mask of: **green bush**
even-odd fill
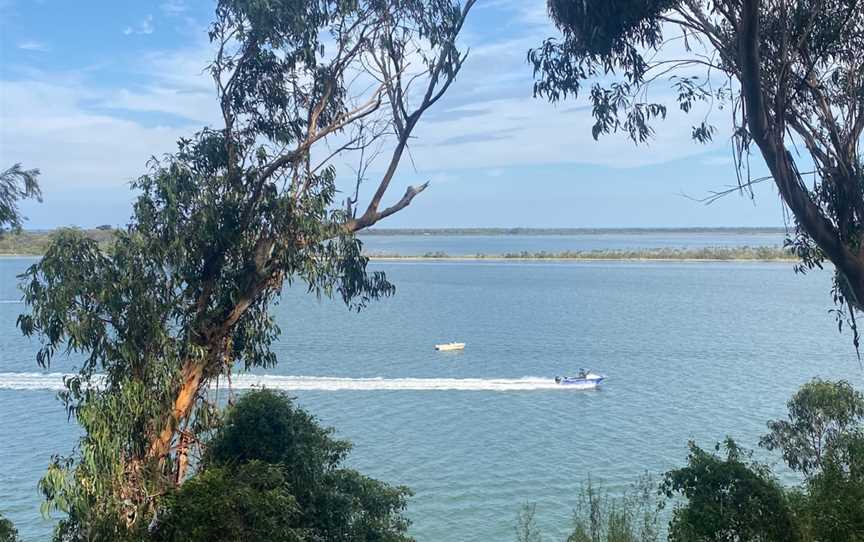
[[[724,442],[725,457],[707,452],[691,441],[687,466],[667,472],[660,487],[669,499],[677,495],[683,496],[687,501],[674,509],[669,531],[669,540],[675,542],[753,540],[768,542],[793,542],[801,539],[801,532],[783,489],[772,476],[768,468],[750,460],[749,455],[730,438]],[[718,443],[717,452],[722,447]]]
[[[823,542],[858,542],[864,539],[864,436],[859,432],[847,434],[837,440],[822,460],[819,471],[807,480],[799,513],[811,539]]]
[[[7,519],[0,513],[0,542],[16,542],[19,540],[17,535],[17,531],[11,521]]]
[[[268,391],[256,391],[244,395],[227,413],[225,424],[210,441],[199,472],[179,489],[163,499],[154,538],[159,542],[198,542],[261,541],[403,542],[411,540],[405,535],[410,522],[402,515],[410,492],[407,488],[390,486],[342,465],[350,450],[350,442],[333,439],[333,430],[321,427],[313,416],[295,406],[284,394]]]
[[[205,470],[184,484],[180,490],[167,496],[162,503],[165,512],[153,537],[156,542],[200,541],[295,542],[306,540],[301,529],[296,528],[299,511],[283,468],[258,461],[252,461],[233,468],[213,468]]]

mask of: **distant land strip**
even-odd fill
[[[484,236],[531,235],[606,235],[610,234],[627,235],[666,234],[684,233],[703,234],[784,234],[788,231],[782,227],[705,227],[671,228],[654,227],[638,228],[529,228],[518,227],[514,228],[373,228],[360,232],[360,236],[418,236],[422,235],[439,236],[480,235]]]
[[[663,261],[793,261],[797,258],[788,250],[778,246],[729,246],[725,247],[616,249],[551,252],[544,251],[534,252],[527,251],[515,252],[464,254],[450,254],[438,251],[415,255],[374,251],[366,253],[372,260],[486,260],[490,261],[501,260],[513,261],[520,260],[570,260],[601,261],[606,260],[639,261],[648,260]],[[46,230],[26,230],[17,234],[8,233],[0,238],[0,256],[42,256],[47,249],[54,231]],[[783,229],[770,229],[732,228],[720,230],[716,229],[677,229],[659,230],[655,229],[625,230],[519,230],[537,232],[582,232],[635,234],[651,232],[658,233],[680,232],[731,233],[782,233]],[[107,248],[112,240],[112,229],[105,227],[95,229],[81,230],[103,248]],[[403,231],[426,232],[457,231],[453,230],[383,230],[396,233],[383,233],[379,230],[378,235],[401,235]],[[511,230],[476,229],[459,231],[489,232],[494,231],[502,232]],[[490,235],[512,235],[508,233],[486,233]]]
[[[756,247],[743,246],[741,247],[729,247],[681,248],[636,249],[628,250],[599,250],[548,252],[544,251],[536,252],[522,251],[496,254],[452,255],[442,252],[430,252],[416,256],[382,253],[369,253],[369,258],[375,260],[479,260],[502,261],[537,260],[609,261],[796,261],[796,255],[783,247],[764,246]]]

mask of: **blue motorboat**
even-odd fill
[[[605,375],[596,374],[586,369],[580,369],[576,375],[572,376],[555,376],[555,382],[560,385],[577,388],[578,389],[587,389],[596,388],[606,378]]]

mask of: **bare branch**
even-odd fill
[[[428,181],[418,186],[409,186],[402,198],[395,204],[383,210],[372,215],[365,214],[358,219],[352,219],[347,222],[345,227],[348,232],[356,232],[372,225],[380,220],[389,216],[405,208],[411,203],[415,196],[425,190],[429,184]]]

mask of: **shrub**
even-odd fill
[[[312,415],[297,407],[283,394],[270,391],[257,391],[246,394],[227,412],[225,423],[210,441],[199,472],[179,489],[164,499],[155,538],[159,542],[189,541],[194,542],[264,541],[403,542],[411,540],[405,534],[410,522],[402,515],[410,492],[407,488],[390,486],[342,465],[350,450],[350,442],[334,439],[332,429],[322,427]]]
[[[0,542],[16,542],[19,540],[17,535],[17,531],[11,521],[7,519],[0,513]]]
[[[669,499],[678,494],[686,499],[686,503],[675,507],[669,530],[669,540],[673,542],[698,540],[708,542],[714,541],[753,540],[768,542],[793,542],[801,539],[800,529],[782,487],[775,481],[768,468],[749,459],[749,454],[728,437],[723,446],[727,452],[725,457],[704,451],[691,441],[687,466],[667,472],[660,487]],[[716,450],[722,449],[718,443]]]
[[[645,475],[639,478],[624,496],[617,498],[610,497],[606,492],[596,489],[590,479],[582,488],[574,513],[574,528],[566,542],[657,542],[659,538],[659,520],[655,486],[650,476]]]

